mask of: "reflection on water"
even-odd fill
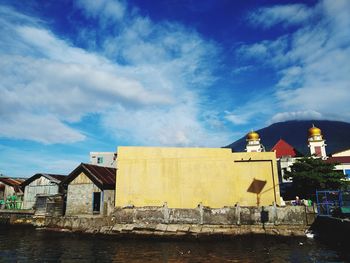
[[[327,245],[318,241],[301,238],[283,238],[256,236],[239,237],[229,240],[200,241],[196,240],[188,241],[162,241],[134,239],[122,239],[111,236],[99,236],[65,233],[60,233],[21,227],[0,226],[0,262],[26,262],[30,261],[51,262],[152,262],[297,262],[346,262],[350,260],[349,252],[345,252],[334,246]]]

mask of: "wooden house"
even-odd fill
[[[22,188],[24,188],[24,192],[23,209],[31,209],[34,207],[39,210],[46,209],[46,198],[42,198],[45,197],[52,196],[63,193],[60,184],[63,179],[68,176],[55,174],[38,173],[24,181],[22,184]]]

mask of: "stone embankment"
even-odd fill
[[[88,217],[79,216],[71,217],[54,217],[38,218],[34,219],[33,224],[39,227],[43,227],[55,230],[63,230],[90,233],[110,234],[121,236],[137,236],[179,238],[192,237],[196,238],[207,237],[227,237],[250,234],[263,234],[287,236],[304,236],[306,231],[313,222],[315,218],[315,214],[312,208],[301,206],[275,207],[276,206],[264,207],[227,207],[219,209],[213,209],[200,206],[196,209],[172,209],[165,207],[129,208],[116,208],[114,212],[108,217],[98,217],[100,216]]]

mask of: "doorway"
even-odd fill
[[[101,192],[94,192],[93,195],[93,213],[100,213],[101,199]]]

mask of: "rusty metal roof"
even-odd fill
[[[338,157],[329,157],[329,158],[325,160],[325,162],[330,163],[346,164],[350,163],[350,156],[340,156]]]
[[[11,186],[18,186],[24,181],[23,179],[19,179],[6,177],[0,177],[0,182],[2,182],[4,184]]]
[[[28,185],[35,180],[43,176],[52,182],[58,184],[67,177],[66,175],[52,174],[42,173],[38,173],[25,180],[21,185],[22,187],[26,187],[24,186]]]
[[[13,187],[16,193],[21,192],[22,192],[21,187],[21,183],[25,180],[21,179],[6,177],[0,177],[0,182],[6,185]]]
[[[103,190],[106,189],[115,189],[116,179],[116,169],[112,168],[94,165],[91,164],[81,163],[76,169],[71,172],[65,180],[63,180],[61,184],[67,185],[72,181],[83,171],[85,175],[89,177],[89,179],[101,189]]]

